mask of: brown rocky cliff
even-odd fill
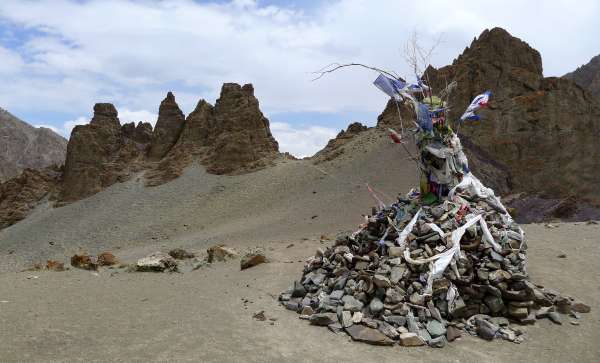
[[[460,136],[467,148],[469,156],[483,153],[509,172],[513,190],[563,198],[572,195],[600,204],[600,192],[596,187],[600,182],[600,162],[596,156],[600,154],[600,144],[596,141],[600,133],[600,102],[570,80],[543,77],[540,54],[524,42],[512,36],[503,29],[495,28],[484,32],[450,65],[437,70],[429,67],[429,74],[434,91],[442,88],[443,82],[456,80],[459,86],[450,96],[450,120],[457,120],[474,97],[486,90],[491,90],[493,94],[489,109],[481,111],[482,121],[466,122],[458,128]]]
[[[141,124],[134,129],[130,123],[121,127],[116,109],[112,104],[100,103],[94,106],[94,116],[89,124],[76,126],[73,130],[67,148],[67,155],[62,182],[60,197],[61,202],[66,203],[82,199],[92,195],[117,182],[126,180],[131,172],[139,170],[143,167],[141,159],[147,148],[149,124]]]
[[[204,100],[199,101],[194,111],[189,114],[182,127],[178,140],[164,158],[151,170],[146,174],[147,184],[151,186],[158,185],[178,177],[189,164],[195,159],[205,166],[208,172],[216,174],[238,174],[258,169],[269,165],[278,154],[278,145],[270,132],[269,123],[260,110],[258,101],[254,95],[253,85],[247,84],[243,86],[233,83],[225,83],[222,88],[220,96],[214,107]]]
[[[58,189],[60,178],[60,171],[56,166],[51,166],[40,170],[34,169],[26,169],[18,176],[0,184],[0,229],[7,227],[25,218],[38,203],[45,197],[50,195]]]
[[[258,101],[254,95],[254,90],[252,84],[247,84],[242,87],[234,83],[225,83],[222,88],[220,97],[216,102],[214,109],[214,118],[207,123],[206,144],[210,147],[202,161],[210,173],[223,174],[240,173],[269,165],[270,160],[278,154],[278,144],[271,134],[268,120],[260,110]]]
[[[66,162],[62,174],[57,172],[57,179],[51,183],[42,180],[43,175],[27,172],[22,179],[13,179],[4,189],[3,200],[10,204],[6,211],[14,210],[20,213],[0,216],[0,223],[5,226],[23,218],[35,203],[50,193],[57,193],[59,206],[91,196],[116,183],[128,180],[135,172],[146,171],[147,185],[158,185],[178,177],[195,158],[206,167],[209,172],[220,174],[237,174],[247,172],[270,165],[278,155],[278,146],[269,129],[269,123],[260,110],[258,101],[255,97],[252,85],[239,85],[230,83],[223,85],[220,97],[214,107],[201,99],[195,110],[185,120],[171,92],[161,103],[156,129],[147,123],[127,124],[121,126],[116,109],[112,104],[102,103],[94,105],[94,115],[89,124],[76,126],[73,130],[67,148]],[[22,189],[28,191],[23,198],[10,193],[21,193]]]

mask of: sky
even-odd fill
[[[323,1],[259,0],[207,1],[177,0],[152,1],[148,0],[0,0],[0,106],[33,125],[50,127],[67,137],[74,125],[89,122],[95,102],[111,102],[117,107],[121,122],[144,121],[155,123],[160,102],[168,91],[173,91],[184,113],[190,113],[201,98],[214,104],[223,82],[253,83],[262,111],[270,119],[272,132],[280,144],[280,150],[307,157],[317,151],[349,123],[357,121],[372,127],[388,98],[371,84],[377,73],[357,68],[341,70],[314,81],[314,72],[331,63],[361,62],[393,71],[409,79],[414,77],[404,58],[404,47],[411,34],[418,33],[420,44],[427,46],[441,40],[431,58],[431,63],[437,67],[451,63],[484,29],[499,26],[527,42],[542,54],[545,76],[560,76],[584,64],[600,52],[600,2],[595,0],[565,1],[466,1],[340,0]]]

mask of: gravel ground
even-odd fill
[[[372,129],[354,141],[340,158],[314,167],[307,161],[282,161],[275,167],[242,176],[231,177],[208,175],[198,165],[188,169],[185,175],[161,187],[144,188],[141,177],[114,186],[90,198],[56,210],[42,205],[30,218],[0,232],[0,361],[42,362],[109,361],[137,362],[194,361],[298,362],[311,361],[383,362],[407,359],[414,361],[498,362],[532,361],[559,362],[569,361],[598,362],[600,334],[600,267],[600,225],[559,223],[556,229],[538,225],[524,225],[529,238],[529,269],[534,281],[579,298],[591,306],[593,312],[584,315],[579,326],[571,325],[566,318],[561,327],[544,320],[526,328],[530,338],[520,346],[502,341],[486,342],[469,336],[440,350],[427,348],[375,347],[349,341],[347,336],[310,326],[278,305],[275,297],[300,275],[304,259],[321,246],[320,235],[333,236],[339,231],[354,229],[374,203],[363,185],[368,182],[389,196],[405,192],[416,182],[414,167],[399,148],[387,142],[384,135]],[[80,249],[93,254],[110,249],[124,262],[132,262],[150,252],[182,246],[202,254],[208,246],[221,242],[242,251],[259,245],[272,262],[239,272],[239,261],[235,260],[180,274],[128,273],[121,269],[103,269],[96,274],[82,270],[17,272],[49,258],[65,261]],[[255,321],[251,316],[259,309],[275,321]]]

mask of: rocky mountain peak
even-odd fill
[[[183,128],[185,120],[185,116],[179,107],[172,92],[169,92],[160,105],[158,118],[149,151],[149,157],[153,159],[159,159],[165,156],[176,143]]]
[[[570,79],[580,86],[588,91],[595,96],[600,98],[600,54],[591,59],[589,63],[579,67],[574,71],[565,75],[564,78]]]
[[[498,27],[484,32],[450,65],[439,69],[429,68],[428,73],[434,92],[443,88],[445,82],[457,81],[458,85],[449,98],[450,111],[448,117],[453,122],[458,119],[473,97],[489,89],[493,93],[489,109],[481,111],[482,121],[464,123],[459,129],[461,139],[467,150],[469,160],[490,161],[472,168],[475,173],[481,175],[484,182],[499,190],[510,189],[560,198],[568,197],[574,194],[600,204],[600,193],[591,186],[600,184],[600,165],[597,159],[584,155],[599,155],[600,145],[589,136],[600,133],[600,103],[590,94],[568,80],[542,76],[541,55],[526,43]]]
[[[93,108],[94,112],[93,118],[91,119],[90,123],[97,124],[104,124],[115,127],[120,127],[120,122],[118,118],[118,113],[116,109],[113,104],[109,103],[96,103]]]
[[[176,143],[163,159],[156,170],[148,174],[150,185],[156,185],[179,176],[185,167],[192,161],[192,157],[196,157],[206,167],[208,172],[216,174],[234,174],[247,172],[269,165],[278,154],[278,145],[271,133],[268,121],[261,112],[258,101],[254,95],[254,87],[250,84],[241,85],[234,83],[225,83],[222,87],[219,98],[214,107],[204,100],[199,101],[194,111],[188,115]]]
[[[497,27],[491,29],[487,29],[482,32],[478,38],[474,39],[470,46],[455,60],[453,64],[461,63],[468,60],[478,62],[485,62],[494,65],[508,65],[537,74],[541,77],[543,73],[542,61],[540,53],[525,42],[520,39],[512,36],[507,30]]]
[[[369,129],[368,127],[358,122],[354,122],[348,125],[347,130],[341,130],[334,139],[330,139],[327,145],[321,150],[311,157],[314,163],[320,163],[338,158],[340,156],[345,153],[344,145],[345,145],[356,136]]]

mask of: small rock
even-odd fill
[[[391,284],[389,279],[386,277],[382,275],[375,275],[373,278],[373,283],[378,287],[382,288],[386,288],[390,287]]]
[[[304,306],[300,314],[306,316],[310,316],[314,314],[314,311],[312,307],[310,306]]]
[[[405,269],[401,267],[393,267],[391,270],[390,278],[390,282],[393,284],[397,284],[402,278],[405,271]]]
[[[339,316],[339,322],[343,328],[346,328],[353,325],[352,313],[349,311],[342,311],[340,315]]]
[[[268,262],[264,254],[260,252],[250,252],[252,253],[248,253],[243,256],[240,262],[241,270],[242,270],[253,267],[260,264]]]
[[[224,261],[230,258],[236,257],[238,255],[236,251],[223,245],[217,245],[211,247],[207,249],[207,262],[212,263],[219,261]]]
[[[173,271],[177,271],[177,262],[170,256],[162,252],[156,252],[138,260],[136,264],[136,270],[143,272],[154,272]]]
[[[447,341],[451,342],[462,336],[462,330],[454,326],[448,326],[446,331],[446,335]]]
[[[329,298],[332,300],[335,300],[340,301],[344,295],[344,290],[335,290],[330,294]]]
[[[536,311],[536,315],[535,315],[537,319],[547,318],[549,312],[554,311],[554,307],[550,306],[551,307],[542,307],[538,310]]]
[[[570,298],[559,296],[555,301],[555,303],[557,311],[563,314],[569,314],[572,310]]]
[[[369,308],[372,313],[376,315],[377,314],[378,314],[383,310],[384,306],[383,302],[378,298],[376,297],[372,299],[369,305]]]
[[[392,315],[388,316],[384,316],[384,320],[389,323],[392,324],[399,326],[403,326],[406,324],[406,320],[407,320],[405,316],[395,315]]]
[[[427,323],[426,328],[430,335],[434,338],[445,335],[446,333],[446,329],[443,324],[436,320],[432,320]]]
[[[403,326],[401,326],[396,329],[399,334],[406,333],[408,333],[409,332],[407,328]]]
[[[343,328],[341,324],[337,323],[335,323],[327,325],[328,329],[334,333],[337,334],[341,333],[343,330]]]
[[[337,322],[337,319],[336,314],[330,313],[318,313],[320,314],[315,314],[311,315],[309,320],[311,325],[323,326],[327,326],[329,325]]]
[[[402,257],[403,255],[404,248],[400,247],[389,247],[388,250],[388,255],[393,258],[394,257]]]
[[[292,297],[298,297],[303,298],[306,294],[307,293],[305,288],[299,281],[295,281],[291,296]]]
[[[117,264],[118,262],[117,258],[114,255],[114,254],[109,251],[105,251],[105,252],[100,253],[97,258],[97,262],[99,266],[112,266]]]
[[[355,298],[355,297],[350,295],[346,295],[342,298],[342,302],[344,303],[344,310],[348,310],[352,312],[356,312],[361,311],[363,307],[363,303]]]
[[[442,348],[446,346],[447,341],[445,336],[443,335],[441,336],[439,336],[428,341],[428,345],[431,347],[436,348]]]
[[[400,345],[405,346],[421,346],[425,345],[425,341],[419,336],[415,333],[407,332],[409,333],[404,333],[400,334],[399,339],[399,341]]]
[[[76,254],[71,257],[71,265],[76,268],[87,270],[94,270],[94,271],[98,269],[98,264],[92,258],[92,257],[86,254],[78,255]]]
[[[579,321],[570,321],[570,324],[577,326],[581,324],[580,323]]]
[[[430,334],[429,333],[426,328],[420,328],[417,333],[422,339],[426,342],[430,341],[432,338]]]
[[[59,272],[65,271],[65,268],[63,263],[56,261],[52,260],[48,260],[46,264],[46,269],[49,270]]]
[[[363,317],[363,314],[360,312],[355,312],[352,317],[352,319],[353,323],[357,324],[361,322]]]
[[[554,323],[560,325],[562,325],[562,323],[560,315],[556,312],[553,311],[548,313],[548,318]]]
[[[380,322],[378,328],[378,330],[384,334],[385,335],[392,339],[397,339],[399,335],[399,334],[395,328],[391,325],[385,322]]]
[[[495,337],[496,333],[499,329],[498,327],[491,323],[487,321],[482,319],[478,319],[477,321],[476,319],[476,332],[478,336],[486,340],[493,340]]]
[[[563,253],[560,254],[556,256],[559,258],[567,258],[567,255]]]
[[[591,311],[591,307],[588,305],[580,301],[576,301],[571,304],[571,310],[578,313],[588,313]]]
[[[190,259],[195,257],[194,253],[189,252],[184,249],[180,248],[176,248],[169,251],[169,255],[175,259],[181,260],[186,259]]]
[[[516,333],[510,329],[502,328],[500,329],[499,330],[500,336],[505,340],[513,342],[516,338]]]
[[[523,307],[515,306],[511,304],[509,304],[508,311],[509,315],[510,315],[518,319],[522,319],[526,318],[529,314],[528,309],[527,307]]]
[[[424,297],[424,296],[416,292],[409,297],[409,299],[412,304],[419,305],[424,305],[425,302]]]
[[[266,318],[264,310],[257,312],[253,315],[253,317],[255,320],[264,321],[266,320]]]
[[[502,298],[497,296],[487,295],[484,300],[486,304],[489,308],[491,312],[495,314],[499,312],[504,308],[504,304]]]
[[[347,333],[348,333],[353,340],[363,342],[369,344],[375,345],[390,346],[394,344],[394,341],[376,329],[370,328],[366,326],[362,325],[353,325],[345,329]]]

